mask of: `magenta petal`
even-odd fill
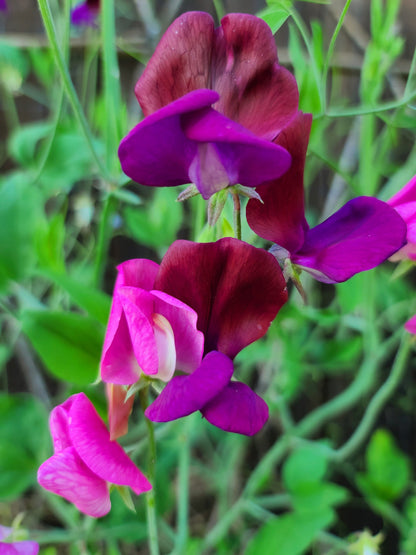
[[[291,253],[296,251],[302,246],[308,226],[304,214],[304,189],[303,178],[305,161],[312,120],[312,115],[299,112],[297,116],[291,123],[279,136],[276,142],[288,150],[292,157],[292,164],[289,170],[279,178],[259,186],[256,190],[264,203],[252,198],[248,203],[246,213],[247,221],[252,230],[258,235],[286,249]]]
[[[153,290],[152,293],[155,298],[154,305],[154,311],[167,319],[172,327],[175,342],[176,356],[176,365],[177,369],[183,372],[189,373],[195,370],[201,362],[204,345],[204,337],[203,333],[197,330],[197,315],[195,311],[179,300],[161,291]]]
[[[184,135],[181,124],[183,114],[209,106],[218,99],[218,94],[213,91],[201,89],[188,94],[150,115],[140,123],[121,141],[118,153],[123,171],[129,177],[142,185],[155,186],[175,186],[189,182],[188,169],[196,153],[196,145]]]
[[[415,315],[405,323],[404,327],[406,331],[412,334],[416,334],[416,315]]]
[[[39,552],[39,546],[36,542],[30,541],[19,541],[12,544],[7,544],[14,549],[13,555],[37,555]],[[3,555],[8,555],[7,546],[5,551],[4,546],[5,544],[1,544],[0,553]],[[10,551],[10,555],[13,553]]]
[[[240,382],[230,382],[226,387],[201,410],[204,417],[212,424],[223,430],[250,436],[254,435],[263,427],[267,420],[269,414],[268,407],[264,400],[251,390],[247,385]]]
[[[134,354],[133,347],[130,336],[130,332],[126,317],[124,313],[121,299],[119,295],[114,295],[113,301],[106,333],[104,341],[103,351],[100,364],[100,374],[103,381],[122,385],[133,384],[139,379],[141,371]]]
[[[208,108],[183,117],[183,128],[186,136],[191,140],[201,143],[210,143],[198,146],[197,159],[193,161],[189,172],[190,180],[196,184],[202,195],[206,199],[219,190],[229,185],[239,184],[254,187],[270,179],[279,177],[288,170],[291,162],[290,154],[282,147],[259,138],[240,125],[227,118],[212,108]]]
[[[111,507],[108,485],[106,481],[98,476],[85,465],[73,447],[70,447],[54,455],[42,464],[38,471],[38,482],[45,489],[63,497],[75,505],[78,509],[84,513],[94,517],[100,517],[108,513]]]
[[[128,485],[137,495],[151,489],[151,485],[146,478],[127,455],[119,444],[110,440],[110,435],[105,425],[98,415],[93,405],[83,392],[73,396],[74,401],[70,411],[71,422],[69,428],[73,445],[82,460],[92,472],[104,480],[117,485]]]
[[[232,358],[243,348],[264,335],[275,316],[287,299],[286,283],[283,277],[279,264],[271,254],[236,239],[225,238],[213,243],[195,243],[188,241],[175,241],[168,250],[162,261],[155,287],[182,301],[198,313],[198,329],[205,334],[205,352],[218,350]]]
[[[386,203],[371,197],[359,197],[350,201],[329,218],[308,232],[303,246],[292,258],[293,262],[311,273],[320,281],[328,283],[333,283],[345,281],[357,273],[373,268],[381,263],[404,245],[406,236],[406,225],[397,212]]]
[[[200,366],[191,374],[187,376],[176,376],[170,381],[152,404],[146,409],[145,414],[150,420],[157,422],[171,421],[188,415],[200,409],[223,389],[229,382],[233,373],[233,363],[228,357],[216,351],[212,351],[205,356]]]
[[[51,412],[49,420],[49,424],[51,432],[54,448],[54,453],[58,453],[71,446],[72,444],[69,433],[68,424],[68,412],[72,403],[67,402],[54,408]]]
[[[114,294],[120,286],[128,286],[137,287],[148,291],[152,289],[159,269],[159,265],[151,260],[143,259],[132,259],[124,262],[118,266],[117,265],[118,274],[114,290]]]

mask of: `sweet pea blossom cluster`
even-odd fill
[[[144,259],[131,259],[119,265],[100,365],[101,380],[105,382],[109,405],[109,431],[84,393],[76,394],[52,411],[50,422],[55,454],[39,468],[39,484],[69,500],[85,513],[100,517],[110,510],[110,488],[128,486],[138,495],[152,486],[115,440],[126,433],[136,391],[154,386],[158,393],[145,411],[145,417],[154,422],[172,421],[199,412],[209,423],[225,431],[250,436],[260,431],[268,420],[268,404],[248,385],[238,380],[234,359],[244,348],[264,335],[288,298],[287,279],[304,270],[323,283],[337,283],[376,266],[403,249],[414,241],[404,206],[414,201],[414,188],[388,203],[369,197],[356,197],[318,226],[310,228],[305,218],[303,173],[313,116],[299,112],[299,94],[294,76],[279,64],[274,37],[265,22],[254,16],[239,13],[226,15],[218,28],[209,14],[191,11],[180,16],[166,31],[136,86],[135,93],[145,116],[120,143],[119,156],[124,173],[141,185],[160,187],[191,184],[192,191],[210,202],[222,191],[248,196],[247,220],[254,233],[273,244],[269,250],[252,246],[238,238],[223,238],[209,244],[178,240],[171,245],[160,263]]]

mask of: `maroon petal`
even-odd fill
[[[345,281],[357,273],[373,268],[381,263],[404,245],[406,238],[406,225],[397,212],[386,203],[371,197],[357,197],[347,203],[339,210],[329,218],[309,231],[306,236],[306,240],[301,250],[292,256],[292,261],[311,273],[320,281],[328,283],[333,283]]]
[[[188,415],[200,409],[220,392],[229,382],[233,373],[233,364],[231,360],[220,352],[212,351],[206,355],[201,364],[192,374],[185,376],[176,376],[170,381],[152,404],[146,409],[145,414],[150,420],[157,422],[171,421]]]
[[[286,284],[279,265],[271,254],[236,239],[225,238],[213,243],[196,243],[180,240],[172,244],[162,262],[154,287],[177,298],[195,310],[198,315],[197,328],[205,334],[205,352],[218,350],[232,358],[242,349],[265,334],[271,322],[287,299]]]
[[[216,42],[212,64],[212,88],[220,93],[220,99],[215,108],[259,136],[268,140],[273,140],[295,115],[298,108],[298,91],[295,78],[290,72],[278,65],[276,44],[269,26],[262,20],[253,15],[234,13],[224,17],[221,22],[221,27],[216,30]]]
[[[266,423],[269,414],[268,407],[264,400],[251,390],[247,385],[240,382],[230,382],[224,389],[201,410],[204,417],[212,424],[225,431],[237,433],[249,436],[256,434]]]
[[[209,106],[219,98],[216,92],[202,89],[190,93],[150,115],[140,123],[121,141],[118,153],[123,171],[129,177],[142,185],[155,186],[174,186],[189,182],[188,170],[196,154],[196,144],[185,136],[182,129],[181,116],[185,113],[189,113]]]
[[[276,142],[288,150],[292,157],[292,164],[289,170],[279,178],[259,186],[256,190],[264,203],[254,199],[249,200],[246,212],[248,224],[257,235],[275,243],[293,253],[301,247],[304,241],[304,237],[308,227],[304,214],[304,195],[303,178],[305,161],[312,119],[312,115],[299,112],[297,116],[292,122],[279,136]]]
[[[214,41],[214,23],[212,18],[209,14],[201,12],[188,12],[177,18],[170,26],[161,39],[136,86],[135,93],[145,116],[154,112],[192,91],[205,88],[210,88],[210,71],[212,52]]]

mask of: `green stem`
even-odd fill
[[[179,439],[181,443],[179,457],[178,485],[177,498],[177,533],[174,552],[179,555],[185,552],[186,543],[187,543],[189,532],[188,525],[189,487],[190,453],[190,425],[193,419],[187,419],[184,424],[185,428]]]
[[[99,226],[95,260],[94,277],[94,282],[96,287],[100,287],[104,273],[108,249],[112,234],[112,230],[110,225],[112,216],[114,215],[118,202],[117,198],[110,193],[106,197],[102,211]]]
[[[111,181],[111,176],[106,168],[102,163],[95,148],[93,138],[82,108],[70,76],[68,68],[65,62],[64,56],[59,45],[58,39],[54,24],[53,19],[48,0],[38,0],[38,4],[45,29],[48,37],[58,70],[60,75],[67,95],[75,116],[79,124],[87,142],[89,148],[99,171],[106,180]]]
[[[159,555],[159,549],[157,527],[157,523],[156,506],[154,488],[145,494],[146,498],[146,511],[147,517],[148,539],[149,550],[151,555]],[[153,422],[145,417],[148,433],[148,443],[149,447],[148,464],[147,472],[149,481],[154,484],[156,457],[156,446]],[[139,391],[139,397],[143,413],[146,410],[148,402],[148,387]]]
[[[326,111],[327,95],[327,78],[331,60],[333,55],[336,40],[341,29],[343,22],[352,0],[347,0],[344,7],[337,24],[328,47],[327,55],[324,63],[322,75],[322,88],[321,93],[323,100],[323,110]]]
[[[237,239],[241,240],[241,204],[239,196],[237,192],[234,191],[230,194],[232,194],[234,205],[233,217],[235,236]]]
[[[220,22],[222,18],[223,18],[225,14],[225,10],[223,4],[221,0],[213,0],[213,4],[215,9],[218,20]]]
[[[337,461],[343,461],[352,455],[362,444],[366,439],[372,430],[381,411],[399,384],[403,376],[406,369],[406,365],[411,347],[411,342],[410,337],[405,336],[403,339],[397,354],[390,374],[386,381],[377,391],[369,403],[366,411],[363,417],[355,431],[346,443],[340,448],[333,452],[332,458]]]

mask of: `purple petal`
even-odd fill
[[[228,357],[216,351],[212,351],[205,356],[200,366],[191,374],[187,376],[176,376],[170,381],[152,404],[146,409],[145,414],[150,420],[157,422],[171,421],[188,415],[200,409],[226,386],[230,380],[233,373],[233,363]]]
[[[118,153],[123,171],[129,177],[142,185],[155,186],[174,186],[189,182],[188,170],[196,153],[196,144],[184,135],[181,124],[183,114],[209,106],[218,99],[218,94],[208,90],[199,90],[188,94],[145,118],[121,141]]]
[[[82,460],[92,472],[104,480],[113,484],[129,486],[137,495],[151,489],[151,485],[145,477],[126,454],[120,445],[110,439],[109,433],[104,423],[98,415],[93,405],[82,392],[73,396],[73,403],[70,411],[71,423],[69,429],[73,445]]]
[[[163,258],[155,287],[182,301],[198,313],[198,328],[205,336],[205,353],[218,349],[232,359],[242,349],[265,334],[271,322],[287,299],[286,283],[283,277],[279,264],[271,254],[236,239],[225,238],[213,243],[196,243],[181,240],[173,243]]]
[[[292,261],[309,272],[320,281],[328,283],[333,283],[345,281],[357,273],[373,268],[381,263],[404,245],[406,234],[406,225],[396,211],[387,204],[377,199],[370,197],[359,197],[348,202],[332,216],[308,232],[303,247],[292,257]]]
[[[36,542],[30,541],[19,541],[12,544],[4,544],[0,543],[1,546],[0,551],[3,555],[37,555],[39,552],[39,546]],[[11,546],[15,550],[9,552],[7,545]]]
[[[0,0],[0,11],[7,11],[7,4],[6,0]]]
[[[397,211],[406,223],[407,227],[407,244],[392,256],[391,260],[396,261],[401,259],[408,258],[412,260],[416,260],[416,176],[414,176],[405,187],[404,187],[395,195],[386,202]]]
[[[204,417],[212,424],[223,430],[250,436],[254,435],[263,427],[267,420],[269,414],[268,407],[264,400],[251,390],[247,385],[240,382],[230,382],[226,387],[201,410]]]
[[[240,125],[227,118],[212,108],[208,108],[183,117],[183,127],[186,137],[200,144],[198,150],[189,170],[190,181],[195,183],[202,196],[206,199],[219,190],[230,185],[238,184],[254,187],[269,179],[280,177],[290,167],[291,157],[285,149],[268,141],[259,138]]]
[[[304,191],[303,178],[305,161],[312,120],[312,115],[299,112],[297,116],[287,128],[279,135],[276,142],[288,150],[292,157],[292,164],[289,170],[279,178],[259,186],[256,190],[263,202],[255,199],[249,200],[246,212],[247,221],[252,230],[258,235],[286,249],[291,253],[295,252],[302,246],[308,226],[304,214]]]
[[[176,357],[176,366],[178,370],[186,373],[190,373],[196,369],[201,362],[204,344],[204,334],[197,330],[197,315],[195,311],[179,300],[161,291],[153,290],[151,294],[155,297],[154,306],[154,312],[162,315],[168,320],[172,327],[175,341]]]
[[[96,26],[96,22],[99,12],[99,0],[88,0],[75,7],[71,12],[71,23],[74,25],[82,25],[94,27]]]
[[[63,497],[76,506],[81,512],[97,518],[103,516],[108,513],[111,507],[108,485],[106,481],[98,476],[86,466],[79,456],[75,448],[70,447],[58,453],[57,453],[43,463],[38,470],[38,482],[45,489]]]

